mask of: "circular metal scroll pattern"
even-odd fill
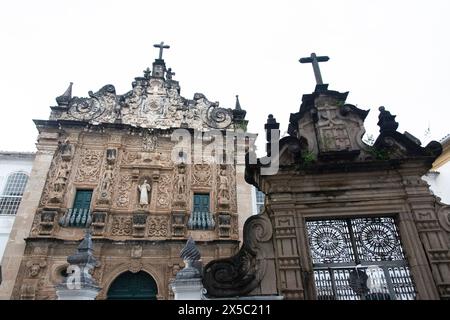
[[[394,251],[397,245],[396,237],[393,229],[387,225],[383,223],[378,223],[374,224],[370,224],[361,229],[361,242],[363,247],[369,252],[376,255],[380,256],[384,256],[388,255]]]
[[[323,259],[328,259],[333,258],[339,256],[344,249],[345,245],[344,237],[341,231],[337,228],[330,225],[322,225],[312,230],[311,237],[311,247],[313,252]]]

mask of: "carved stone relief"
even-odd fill
[[[195,164],[193,165],[192,176],[192,185],[195,186],[211,186],[212,177],[211,166],[208,164]]]
[[[102,180],[100,184],[100,185],[97,203],[102,204],[108,204],[111,202],[112,192],[114,182],[115,178],[114,169],[113,165],[109,164],[108,164],[105,169]]]
[[[113,216],[112,223],[111,235],[116,236],[130,236],[132,233],[132,217],[130,216]]]
[[[75,177],[75,182],[87,182],[94,183],[98,181],[100,173],[100,166],[102,162],[103,151],[99,150],[83,149],[80,155],[80,159]]]
[[[182,209],[186,207],[187,203],[188,194],[187,183],[187,172],[185,164],[180,164],[174,172],[174,193],[173,191],[174,199],[174,206]]]
[[[128,207],[130,203],[130,193],[132,185],[132,178],[130,174],[124,173],[120,176],[117,192],[117,198],[116,203],[117,207],[124,208]]]
[[[162,173],[160,176],[158,183],[158,184],[157,207],[163,209],[169,208],[170,204],[170,194],[172,190],[172,182],[171,177],[169,173]]]
[[[35,278],[40,274],[41,270],[42,269],[46,267],[47,263],[44,261],[34,262],[36,261],[29,261],[26,263],[27,271],[27,276],[30,278]]]
[[[157,136],[147,132],[144,134],[143,141],[143,150],[146,151],[154,151],[157,147],[157,140],[158,142]]]
[[[152,189],[152,185],[148,181],[152,181],[146,177],[145,177],[141,179],[142,183],[138,184],[137,188],[139,195],[138,200],[139,198],[139,202],[138,202],[140,209],[147,208],[148,208],[149,205],[151,201]]]
[[[148,233],[149,237],[167,237],[168,235],[168,216],[151,216],[149,219],[148,229]]]
[[[230,191],[229,193],[230,185],[230,181],[227,170],[227,166],[225,165],[220,165],[219,167],[218,165],[217,186],[217,195],[218,207],[225,210],[230,208],[230,204]]]
[[[218,102],[211,102],[202,94],[194,94],[194,100],[189,100],[180,96],[178,87],[172,87],[173,81],[165,81],[161,79],[151,77],[150,79],[138,78],[133,84],[132,90],[122,95],[117,95],[114,85],[106,85],[96,92],[88,91],[89,97],[68,97],[64,103],[65,110],[53,110],[50,119],[79,120],[95,124],[106,122],[112,123],[119,122],[136,126],[152,128],[161,128],[180,127],[184,124],[192,128],[212,128],[223,129],[228,127],[232,124],[233,116],[231,109],[220,108]]]

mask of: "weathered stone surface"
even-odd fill
[[[22,201],[3,264],[3,282],[0,293],[2,299],[56,299],[55,286],[61,282],[61,272],[67,265],[67,257],[75,251],[76,245],[83,237],[83,226],[91,228],[95,259],[99,262],[92,273],[101,290],[97,299],[105,299],[110,285],[119,274],[128,271],[134,272],[145,271],[155,279],[158,289],[158,298],[172,298],[168,283],[174,276],[174,266],[183,266],[179,254],[185,241],[189,236],[201,242],[198,246],[204,262],[235,253],[239,246],[239,222],[251,214],[250,186],[240,186],[241,194],[237,193],[237,183],[243,183],[243,164],[238,171],[232,164],[221,167],[213,163],[176,164],[171,157],[176,142],[170,139],[175,128],[186,127],[193,138],[195,128],[206,132],[216,127],[234,133],[233,112],[207,100],[204,95],[196,94],[192,101],[180,97],[178,83],[166,73],[164,60],[155,62],[159,76],[148,75],[144,78],[136,78],[132,91],[124,95],[117,95],[112,85],[106,85],[96,93],[90,92],[88,98],[72,97],[70,90],[57,99],[58,106],[52,108],[50,120],[34,120],[39,130],[38,152],[27,190],[33,190]],[[217,227],[212,223],[210,230],[190,230],[187,225],[193,209],[193,193],[210,194],[210,215],[214,222],[224,209],[231,218],[230,233],[225,237],[220,235]],[[86,220],[71,221],[71,211],[77,190],[92,190],[92,197]],[[37,276],[30,277],[26,267],[46,262]],[[220,194],[226,203],[216,201]],[[240,111],[239,124],[245,121]],[[142,189],[145,180],[151,187]]]
[[[304,96],[299,112],[290,116],[289,136],[279,140],[279,159],[272,157],[272,163],[280,166],[276,175],[263,175],[262,170],[267,164],[268,157],[259,159],[258,164],[246,164],[246,181],[260,188],[266,195],[265,211],[258,217],[270,223],[272,236],[261,243],[250,241],[269,228],[248,228],[254,218],[248,219],[244,229],[244,244],[239,253],[231,258],[212,261],[204,269],[204,285],[210,297],[254,296],[279,294],[288,299],[318,299],[311,254],[311,245],[305,222],[312,220],[389,216],[394,218],[399,230],[402,248],[414,283],[416,299],[450,299],[450,256],[448,206],[440,203],[430,192],[427,185],[421,178],[429,169],[434,160],[441,153],[441,146],[435,141],[423,148],[410,135],[397,132],[394,118],[383,108],[380,123],[381,131],[373,146],[366,145],[361,139],[364,132],[363,121],[368,113],[344,102],[347,94],[328,90],[326,85],[318,85],[315,92]],[[262,260],[268,265],[264,273],[261,269]],[[246,245],[249,241],[255,245],[250,250]]]

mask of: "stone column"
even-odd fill
[[[38,138],[37,151],[32,170],[17,213],[2,260],[2,282],[0,286],[0,300],[6,300],[11,298],[14,286],[24,252],[26,244],[24,239],[28,237],[33,223],[34,218],[46,180],[47,175],[57,146],[58,133],[42,132]]]
[[[201,273],[200,253],[195,244],[194,240],[190,237],[181,252],[181,258],[184,260],[185,268],[178,272],[174,281],[170,285],[170,286],[174,293],[174,300],[202,300],[203,294],[203,287]]]
[[[58,297],[58,300],[94,300],[101,289],[97,285],[89,272],[98,264],[93,254],[93,246],[90,232],[87,228],[84,238],[80,244],[77,251],[74,255],[69,256],[67,260],[70,265],[67,269],[69,276],[64,279],[63,283],[56,286],[56,293]]]

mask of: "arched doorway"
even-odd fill
[[[158,292],[156,283],[152,276],[147,273],[143,271],[135,273],[128,271],[121,274],[114,280],[109,289],[107,295],[107,299],[120,300],[155,300]]]

